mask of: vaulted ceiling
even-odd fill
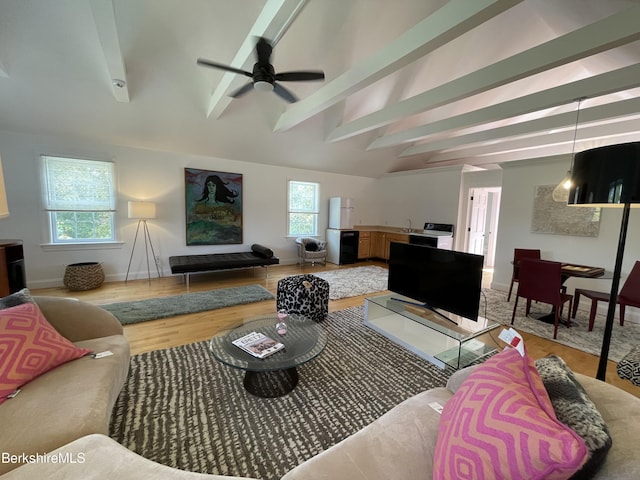
[[[55,135],[95,142],[374,177],[390,172],[463,164],[489,168],[502,163],[557,156],[569,160],[571,151],[640,139],[640,0],[349,0],[1,0],[0,5],[0,130]],[[200,57],[248,71],[253,67],[255,38],[260,35],[274,41],[273,63],[276,71],[319,69],[325,71],[325,82],[282,83],[301,100],[291,105],[271,92],[252,91],[234,100],[228,95],[248,81],[246,77],[195,64]]]

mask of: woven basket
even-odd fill
[[[70,290],[74,290],[78,291],[83,290],[88,290],[100,287],[104,281],[105,277],[101,262],[86,262],[68,265],[66,268],[63,283]]]

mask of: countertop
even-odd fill
[[[364,225],[358,225],[353,228],[355,230],[361,231],[378,232],[410,235],[424,235],[423,229],[418,229],[412,228],[410,231],[408,228],[388,226]]]

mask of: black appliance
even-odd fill
[[[473,320],[477,320],[480,300],[484,257],[480,255],[409,244],[392,242],[390,248],[388,290],[424,303],[423,306],[432,310],[439,309]]]
[[[336,264],[352,264],[357,262],[359,241],[359,231],[355,230],[349,230],[327,229],[327,248],[328,252],[327,261]]]

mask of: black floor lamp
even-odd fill
[[[567,204],[576,206],[623,207],[620,233],[602,345],[596,378],[605,381],[608,356],[614,320],[630,211],[630,207],[640,207],[640,142],[634,142],[590,149],[576,154],[573,165],[571,179],[572,183]]]

